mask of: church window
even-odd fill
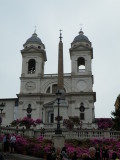
[[[53,84],[53,85],[48,87],[46,91],[46,93],[49,93],[56,94],[58,87],[57,89],[57,84]],[[64,92],[66,92],[66,89],[64,87]]]
[[[78,58],[78,71],[80,72],[84,72],[85,70],[85,59],[83,57],[79,57],[81,58]]]
[[[80,112],[84,112],[85,110],[84,103],[83,102],[81,103],[79,108]]]
[[[35,72],[36,67],[35,69],[36,66],[36,63],[34,59],[30,59],[28,63],[28,73],[30,74],[34,74]]]
[[[49,86],[46,92],[46,93],[50,93],[50,88]]]
[[[52,87],[52,92],[53,94],[56,93],[57,89],[57,84],[54,84]]]
[[[15,106],[18,106],[18,100],[15,101]]]
[[[55,114],[51,113],[50,120],[51,123],[54,123],[54,115]]]
[[[84,113],[80,113],[80,120],[84,120]]]
[[[49,111],[48,114],[48,123],[54,123],[54,115],[53,111]]]
[[[79,107],[80,113],[80,120],[84,120],[84,113],[85,109],[83,101],[81,104],[80,102],[80,109]]]

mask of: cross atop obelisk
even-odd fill
[[[61,41],[62,41],[62,37],[63,39],[62,35],[61,31],[62,32],[61,28],[59,31],[60,31],[60,38],[59,36],[60,40]]]

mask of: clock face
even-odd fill
[[[87,85],[85,81],[82,80],[77,83],[77,87],[79,91],[85,91],[85,90],[87,86]]]
[[[25,86],[27,90],[34,90],[36,88],[36,84],[34,82],[30,81],[28,82],[27,82]]]

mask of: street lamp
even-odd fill
[[[0,126],[2,122],[2,112],[5,106],[5,103],[1,103],[0,106],[1,115],[0,118]]]
[[[58,114],[57,118],[58,116],[57,123],[57,129],[55,130],[55,134],[62,134],[62,131],[60,127],[60,119],[59,108],[60,102],[61,92],[58,90],[57,89],[56,96],[57,94],[57,97],[56,101],[57,99],[58,109]]]

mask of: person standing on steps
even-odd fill
[[[11,148],[10,153],[14,153],[15,149],[16,138],[14,134],[12,134],[10,140],[10,150]]]
[[[9,153],[10,151],[10,135],[8,133],[6,136],[6,153]]]
[[[6,133],[3,137],[3,149],[5,155],[6,153]]]
[[[100,153],[100,149],[98,144],[97,143],[95,150],[96,148],[96,151],[95,156],[97,160],[100,160],[101,158]]]

